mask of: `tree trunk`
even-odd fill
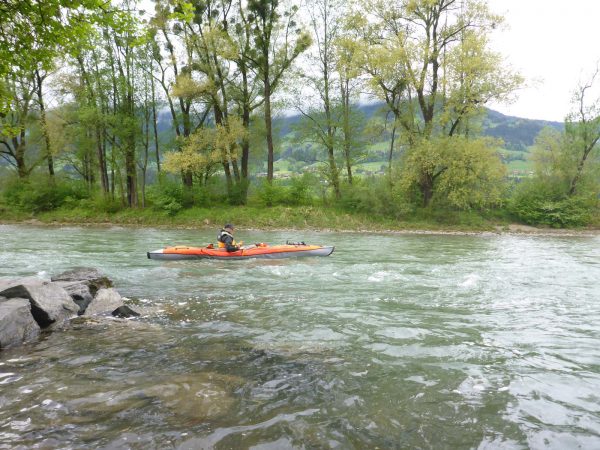
[[[346,78],[340,82],[341,94],[343,113],[343,122],[344,144],[344,152],[347,174],[349,184],[353,184],[352,174],[351,157],[350,159],[351,147],[351,136],[349,115],[350,113],[349,90],[349,80]]]
[[[26,167],[25,156],[25,151],[26,147],[24,139],[24,131],[21,132],[21,141],[15,137],[13,139],[13,146],[15,150],[15,156],[14,156],[17,169],[18,177],[22,179],[26,179],[29,173]]]
[[[423,176],[419,185],[423,200],[423,206],[426,207],[429,205],[433,196],[433,179],[430,174],[423,175]]]
[[[391,183],[392,177],[392,170],[393,152],[395,143],[395,139],[397,127],[396,124],[396,120],[394,120],[394,124],[392,130],[391,140],[390,145],[388,159],[388,175]]]
[[[45,105],[43,97],[43,82],[47,75],[41,76],[39,70],[35,70],[36,86],[36,90],[40,111],[40,125],[46,148],[46,155],[49,174],[52,180],[54,176],[54,166],[53,157],[49,132],[47,124]]]
[[[267,158],[267,179],[270,184],[272,182],[274,174],[274,151],[272,131],[271,102],[270,95],[271,97],[271,89],[269,77],[267,69],[265,76],[264,83],[265,111],[265,121],[266,131],[267,149],[268,153]]]
[[[244,137],[241,143],[242,150],[241,171],[241,203],[246,205],[248,193],[248,171],[249,159],[250,143],[247,137]],[[240,70],[242,77],[242,90],[243,94],[242,117],[242,123],[246,131],[249,131],[250,125],[250,107],[249,103],[250,99],[250,94],[248,90],[247,68],[243,59],[240,65]]]
[[[154,78],[153,76],[150,76],[151,87],[152,93],[152,108],[153,126],[153,130],[155,149],[155,154],[157,167],[157,171],[160,175],[161,170],[159,149],[159,145],[157,124],[156,101],[156,94]]]

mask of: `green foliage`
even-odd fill
[[[153,210],[166,212],[170,216],[174,216],[179,213],[194,206],[208,207],[229,204],[240,204],[235,202],[236,195],[238,200],[242,198],[242,193],[236,190],[237,186],[234,187],[231,196],[224,194],[225,188],[225,184],[223,180],[213,179],[206,185],[195,184],[192,189],[187,188],[178,181],[167,178],[162,178],[157,184],[151,185],[147,188],[147,201]]]
[[[275,205],[280,203],[282,198],[285,196],[285,188],[281,186],[275,181],[270,183],[267,179],[263,179],[258,187],[256,191],[256,197],[258,202],[264,206],[271,207]]]
[[[161,183],[147,187],[147,199],[154,209],[160,211],[165,211],[168,215],[173,216],[182,210],[186,201],[186,196],[184,193],[184,188],[182,184],[163,180]]]
[[[592,218],[594,209],[598,206],[597,201],[593,196],[567,196],[558,185],[550,185],[537,179],[524,181],[518,186],[509,203],[509,211],[521,221],[531,225],[544,225],[559,228],[583,226],[589,223]]]
[[[260,205],[271,207],[276,205],[295,206],[305,206],[313,204],[313,193],[316,189],[317,179],[312,175],[307,173],[302,176],[298,176],[291,179],[287,185],[280,182],[274,181],[270,183],[266,180],[262,180],[255,193],[255,198]]]
[[[415,211],[414,205],[409,202],[400,190],[391,188],[388,177],[372,177],[365,179],[356,179],[352,185],[346,183],[342,188],[342,196],[339,202],[340,207],[345,211],[362,213],[384,217],[399,219],[407,216]]]
[[[17,180],[10,181],[5,188],[3,193],[6,204],[10,206],[18,208],[22,210],[34,213],[53,210],[65,205],[74,204],[81,200],[89,197],[89,192],[83,183],[65,180],[56,180],[52,181],[45,177],[38,177],[27,181]]]
[[[462,209],[483,208],[499,205],[504,192],[503,185],[505,170],[495,149],[495,141],[488,139],[470,139],[460,136],[454,136],[423,140],[408,150],[403,158],[400,174],[400,188],[416,203],[421,203],[428,207],[430,201]]]

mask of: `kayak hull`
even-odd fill
[[[283,259],[287,258],[327,256],[331,255],[334,250],[334,246],[298,245],[275,245],[277,246],[255,247],[234,252],[228,252],[223,249],[211,249],[203,247],[170,247],[153,251],[147,253],[148,259],[161,260],[185,260],[206,259],[229,260],[258,259]]]

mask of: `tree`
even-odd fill
[[[432,199],[436,198],[442,202],[446,199],[451,206],[464,209],[488,207],[499,203],[502,197],[502,186],[506,170],[495,149],[497,141],[483,138],[469,139],[463,136],[451,136],[423,139],[406,154],[402,162],[400,183],[405,192],[416,194],[424,206],[429,205]]]
[[[212,128],[199,128],[184,141],[181,152],[171,152],[166,155],[164,166],[165,170],[175,173],[182,170],[189,170],[202,182],[206,184],[215,166],[222,161],[223,153],[229,158],[243,139],[247,139],[247,131],[239,118],[232,117],[227,124],[219,124]]]
[[[26,152],[28,147],[28,127],[32,120],[33,99],[35,92],[35,83],[31,73],[15,72],[4,77],[5,99],[7,109],[5,113],[0,116],[0,156],[16,169],[19,178],[25,179],[39,162],[28,161]]]
[[[566,146],[564,133],[554,128],[548,127],[544,127],[536,137],[531,156],[534,163],[535,175],[539,178],[556,185],[563,185],[563,191],[568,185],[568,181],[564,171],[563,150]]]
[[[345,25],[346,34],[340,41],[340,51],[346,54],[345,63],[350,73],[357,72],[366,78],[366,86],[371,95],[384,101],[392,117],[390,140],[388,155],[388,175],[392,181],[392,165],[394,150],[397,144],[398,128],[402,128],[406,134],[408,143],[414,143],[415,123],[416,116],[413,106],[406,67],[407,62],[406,47],[409,37],[401,25],[392,23],[391,29],[386,28],[390,24],[389,20],[385,20],[384,12],[379,9],[383,7],[380,3],[363,2],[362,9],[355,11],[347,17]],[[366,18],[373,15],[373,11],[377,11],[377,21],[372,22]]]
[[[273,93],[277,90],[284,75],[298,56],[309,47],[311,40],[310,36],[297,28],[294,18],[298,10],[298,6],[292,6],[281,11],[280,0],[248,0],[248,19],[252,24],[254,50],[248,57],[252,65],[263,85],[264,108],[267,148],[267,178],[270,183],[273,179],[274,165],[274,155],[271,100]]]
[[[492,100],[503,101],[521,82],[521,77],[504,68],[500,57],[489,50],[487,36],[502,18],[490,13],[485,3],[479,0],[465,2],[458,0],[410,0],[391,3],[380,0],[363,0],[363,17],[373,18],[370,22],[356,14],[350,24],[351,28],[362,30],[357,62],[369,78],[373,88],[377,87],[406,135],[404,140],[410,148],[418,146],[420,151],[433,150],[426,159],[431,162],[439,154],[431,147],[423,146],[421,140],[439,136],[453,136],[459,133],[468,134],[468,119],[483,112],[483,105]],[[422,198],[426,206],[432,196],[433,173],[423,172],[417,176]],[[436,166],[445,167],[443,161],[439,161]]]
[[[231,100],[237,104],[238,114],[242,119],[242,123],[250,135],[252,113],[258,108],[264,104],[264,97],[260,97],[260,80],[252,70],[253,38],[253,24],[250,19],[254,19],[251,14],[249,18],[248,12],[240,0],[237,5],[238,21],[230,32],[230,36],[236,47],[236,54],[233,60],[236,66],[236,71],[229,81]],[[242,203],[246,203],[249,180],[249,164],[251,143],[250,138],[246,136],[241,143],[242,152],[241,159],[241,170],[242,184],[241,199]]]
[[[340,78],[339,83],[342,120],[341,127],[344,157],[348,183],[352,185],[353,181],[352,167],[355,160],[354,155],[357,149],[362,143],[360,138],[363,127],[364,119],[364,114],[359,113],[354,106],[358,99],[357,93],[361,87],[360,78],[360,72],[354,68],[352,63],[355,58],[356,47],[351,44],[355,42],[354,37],[342,32],[337,38],[334,43],[336,52],[337,70]]]
[[[311,141],[323,147],[326,151],[327,156],[328,178],[337,199],[341,196],[339,176],[339,172],[336,161],[335,149],[339,147],[337,134],[342,121],[341,101],[339,97],[339,90],[335,87],[341,82],[335,72],[336,64],[335,41],[339,33],[342,4],[334,0],[310,0],[307,4],[314,41],[314,54],[309,54],[306,59],[306,68],[300,77],[302,90],[296,95],[296,107],[304,117],[304,128],[307,128],[308,136],[312,137]],[[316,99],[304,93],[307,88],[316,94]]]
[[[49,73],[36,69],[34,73],[35,90],[36,94],[40,117],[39,121],[45,145],[45,150],[49,175],[52,179],[54,176],[54,159],[52,146],[46,113],[46,105],[44,99],[44,95],[43,84]]]
[[[6,0],[0,3],[0,15],[2,22],[0,29],[0,79],[17,69],[33,72],[36,69],[48,70],[52,65],[55,57],[74,46],[90,29],[92,23],[108,19],[104,13],[107,7],[103,0]],[[0,111],[6,111],[10,98],[6,89],[0,89]]]
[[[597,79],[599,75],[600,69],[598,66],[588,82],[580,84],[576,90],[573,99],[575,110],[567,116],[565,123],[565,131],[568,148],[568,158],[572,165],[568,194],[572,196],[576,194],[578,187],[593,153],[598,151],[598,143],[600,139],[600,96],[598,92],[599,88]]]

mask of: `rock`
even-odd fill
[[[31,311],[31,305],[28,299],[19,298],[7,299],[0,296],[0,349],[3,349],[21,344],[35,339],[40,334],[40,329],[33,317]]]
[[[137,317],[141,314],[137,312],[132,309],[128,306],[127,305],[123,305],[114,310],[111,314],[116,317],[123,318]]]
[[[113,287],[113,283],[105,274],[94,268],[79,267],[62,273],[51,278],[51,281],[55,282],[59,281],[78,282],[82,282],[89,287],[92,296],[95,296],[98,291],[103,288],[109,288]]]
[[[86,316],[90,316],[96,314],[110,313],[120,307],[124,305],[120,295],[113,287],[108,289],[100,289],[92,301],[88,306],[84,314]]]
[[[40,281],[38,282],[27,282],[1,290],[0,295],[7,298],[24,298],[29,300],[31,305],[31,313],[36,322],[41,328],[45,328],[49,326],[58,327],[63,326],[67,320],[77,315],[79,307],[64,289],[56,284],[47,282]]]
[[[88,306],[93,300],[93,296],[88,285],[87,285],[82,281],[68,282],[70,281],[58,281],[54,283],[63,288],[71,297],[74,302],[79,306],[79,310],[78,315],[82,315],[85,311]]]
[[[24,284],[42,284],[48,281],[35,277],[22,277],[18,278],[6,277],[0,277],[0,292],[13,287]]]

